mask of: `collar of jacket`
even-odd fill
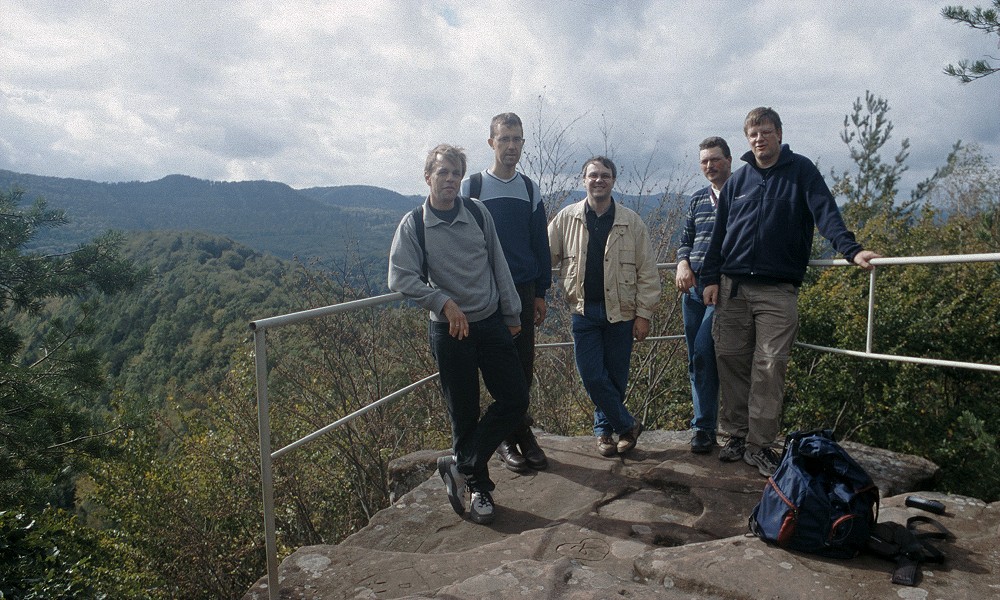
[[[741,159],[749,165],[759,171],[767,171],[791,163],[793,159],[793,154],[788,144],[782,144],[778,160],[775,164],[770,167],[763,169],[758,166],[754,155],[752,151],[748,151],[741,156]]]

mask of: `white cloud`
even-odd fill
[[[579,152],[604,151],[603,127],[608,128],[618,160],[642,164],[654,150],[666,173],[692,158],[698,141],[711,133],[726,136],[737,155],[743,151],[742,118],[755,105],[773,105],[785,122],[785,141],[825,167],[847,167],[847,152],[839,138],[842,120],[854,100],[869,90],[889,100],[896,129],[889,153],[907,136],[912,141],[911,178],[915,182],[939,165],[955,139],[982,143],[987,151],[1000,158],[1000,125],[994,117],[1000,79],[960,86],[940,72],[945,64],[994,52],[987,37],[940,18],[941,3],[910,0],[875,6],[866,1],[728,2],[518,0],[502,3],[450,1],[210,1],[191,4],[150,0],[122,3],[37,1],[5,4],[0,30],[5,66],[0,72],[0,168],[37,174],[104,180],[152,180],[174,172],[207,179],[274,179],[297,187],[364,183],[416,194],[425,192],[421,171],[425,151],[442,140],[467,147],[472,169],[485,165],[491,155],[485,142],[489,117],[503,110],[518,111],[531,129],[538,116],[566,125],[579,118],[572,131]]]

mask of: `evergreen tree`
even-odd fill
[[[95,293],[111,294],[134,288],[143,280],[143,273],[118,253],[122,237],[111,232],[66,254],[45,255],[24,250],[40,229],[63,225],[67,219],[61,211],[49,209],[41,198],[26,208],[20,207],[22,194],[18,190],[0,194],[0,311],[5,315],[0,325],[0,497],[15,504],[39,506],[49,502],[65,507],[72,505],[70,480],[78,471],[81,458],[104,452],[103,433],[114,426],[104,420],[93,403],[104,382],[97,353],[83,346],[80,341],[94,329],[88,318],[94,304],[85,302],[73,319],[56,319],[46,324],[38,352],[26,353],[27,342],[13,324],[16,316],[38,312],[49,299],[84,296]]]
[[[988,35],[996,34],[1000,39],[1000,0],[993,0],[993,8],[974,7],[971,11],[961,6],[948,6],[942,9],[942,17],[955,22],[964,24],[973,29],[981,31]],[[949,64],[944,70],[945,74],[957,78],[963,83],[968,83],[1000,71],[1000,67],[995,66],[987,60],[980,59],[974,61],[962,60],[956,65]]]

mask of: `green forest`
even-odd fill
[[[367,240],[337,262],[282,259],[228,236],[187,230],[100,233],[58,253],[38,238],[58,239],[59,229],[74,230],[74,213],[13,187],[0,191],[0,525],[0,598],[239,598],[265,571],[253,350],[248,323],[255,319],[367,297],[378,289],[391,231],[383,219],[364,229]],[[1000,499],[1000,388],[994,373],[844,357],[796,348],[788,371],[784,430],[832,427],[841,438],[926,457],[942,467],[935,489],[995,501]],[[828,176],[848,222],[864,245],[890,257],[985,253],[1000,249],[1000,164],[977,147],[956,143],[939,169],[907,194],[898,189],[910,148],[905,139],[893,155],[888,103],[870,93],[855,102],[840,134],[856,168]],[[269,382],[274,449],[435,371],[426,342],[426,315],[407,304],[389,304],[268,332]],[[337,542],[361,527],[390,501],[386,478],[389,461],[418,449],[446,449],[451,439],[439,392],[430,385],[275,461],[278,544],[281,557],[302,545]],[[874,352],[1000,365],[1000,263],[879,267]],[[865,347],[868,279],[858,268],[811,269],[800,295],[800,341],[861,351]],[[648,428],[686,430],[691,410],[683,341],[637,344],[629,400]],[[578,380],[569,348],[539,351],[531,406],[537,427],[557,435],[590,435],[590,404]],[[685,200],[679,187],[653,190],[640,178],[619,181],[642,207],[658,244],[659,262],[670,262]],[[573,192],[568,180],[536,167],[545,152],[559,152],[542,141],[527,162],[528,173],[542,182],[550,215]],[[682,328],[670,270],[663,272],[664,293],[653,335],[676,335]],[[568,317],[560,298],[553,298],[539,342],[568,341]],[[817,235],[815,257],[829,257],[829,249]]]

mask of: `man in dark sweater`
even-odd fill
[[[460,195],[480,199],[490,211],[522,305],[520,318],[521,330],[515,341],[525,378],[530,389],[533,379],[533,367],[535,351],[535,328],[541,325],[546,315],[546,293],[551,283],[546,213],[537,184],[516,169],[524,147],[523,125],[516,113],[497,114],[491,121],[488,143],[494,152],[494,164],[488,169],[464,178]],[[499,445],[497,453],[508,469],[516,472],[547,468],[548,462],[531,429],[533,419],[527,414],[524,425]]]
[[[438,459],[438,470],[445,483],[451,505],[457,514],[464,515],[467,489],[471,492],[470,515],[475,522],[485,524],[494,521],[493,482],[489,476],[488,462],[500,442],[522,425],[528,402],[528,392],[512,337],[519,332],[521,305],[497,236],[492,216],[479,201],[457,196],[466,165],[466,157],[460,149],[443,144],[430,151],[425,164],[425,177],[430,193],[421,210],[404,215],[395,233],[389,255],[388,288],[401,293],[429,312],[429,341],[439,369],[441,386],[452,426],[453,454]],[[495,400],[480,417],[480,371],[485,385]]]
[[[728,180],[721,191],[712,238],[702,269],[705,305],[716,305],[713,330],[720,384],[719,427],[730,435],[718,458],[723,461],[745,461],[767,477],[775,471],[780,458],[774,448],[780,425],[786,368],[797,330],[797,296],[810,256],[815,227],[849,261],[867,270],[874,268],[869,261],[880,255],[863,249],[845,225],[833,196],[813,162],[782,144],[782,125],[779,115],[770,108],[759,107],[749,112],[743,128],[751,149],[741,157],[747,163]]]

